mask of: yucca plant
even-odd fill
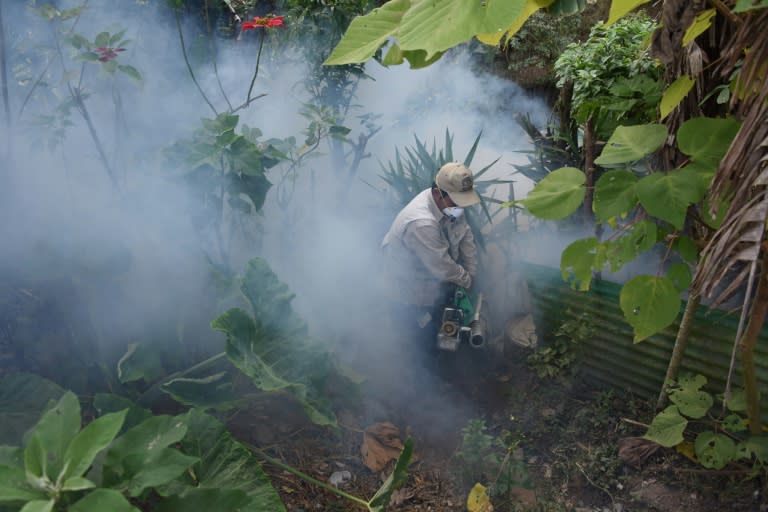
[[[415,144],[401,150],[396,147],[395,160],[381,165],[383,173],[378,176],[390,187],[397,208],[403,207],[421,191],[431,187],[436,173],[445,163],[456,161],[453,154],[453,137],[447,128],[443,149],[438,149],[434,140],[431,151],[427,149],[427,145],[414,135]],[[490,223],[499,210],[492,214],[488,207],[488,203],[500,204],[505,202],[488,195],[491,186],[511,183],[511,181],[495,179],[482,180],[478,179],[498,162],[499,158],[479,170],[472,169],[475,179],[475,187],[481,198],[480,206],[485,215],[476,215],[470,209],[466,211],[467,220],[480,247],[485,246],[481,230],[485,225]],[[470,168],[482,135],[480,131],[467,154],[462,161],[464,165]]]

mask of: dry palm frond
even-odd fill
[[[709,298],[731,269],[739,273],[714,300],[714,305],[719,304],[742,285],[748,274],[742,267],[743,263],[755,264],[759,256],[768,214],[768,82],[763,71],[768,61],[768,31],[760,30],[768,21],[768,10],[757,16],[751,16],[739,27],[732,44],[723,51],[724,60],[720,69],[723,76],[730,76],[743,55],[743,61],[731,105],[743,122],[712,183],[711,196],[713,205],[724,204],[723,199],[730,199],[730,205],[721,226],[705,248],[691,290]]]
[[[619,447],[618,452],[619,458],[629,465],[636,468],[640,468],[661,446],[653,441],[639,437],[622,438],[619,442]]]

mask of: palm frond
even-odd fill
[[[733,94],[732,106],[738,104],[737,115],[743,119],[740,129],[720,165],[711,187],[712,205],[729,205],[723,223],[704,249],[692,286],[692,292],[710,298],[727,275],[735,273],[736,278],[729,278],[728,285],[714,298],[713,305],[720,304],[743,285],[748,273],[741,267],[746,263],[754,266],[758,260],[768,218],[768,81],[765,77],[765,67],[768,62],[768,35],[762,29],[768,21],[768,10],[742,24],[727,52],[726,65],[720,71],[729,77],[738,64],[737,54],[743,55],[743,44],[752,40],[751,48],[744,58],[736,89],[745,94]],[[761,76],[755,69],[764,69]]]

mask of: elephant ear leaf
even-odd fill
[[[247,264],[241,282],[241,290],[250,303],[255,317],[264,328],[277,331],[286,336],[307,336],[307,325],[293,309],[291,303],[295,296],[286,285],[278,279],[272,271],[267,262],[260,258],[253,258]]]
[[[226,334],[226,353],[231,362],[251,380],[259,389],[269,392],[279,391],[291,394],[301,404],[311,421],[320,425],[336,425],[336,419],[327,400],[323,384],[338,373],[328,352],[323,347],[309,339],[306,324],[293,309],[291,303],[294,295],[274,274],[264,260],[255,257],[247,265],[241,280],[241,290],[251,306],[251,314],[239,308],[229,309],[212,322],[212,328]]]

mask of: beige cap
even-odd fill
[[[467,167],[460,163],[456,162],[451,162],[442,166],[435,177],[435,182],[438,188],[446,192],[450,198],[457,206],[464,207],[473,205],[480,202],[480,198],[473,188],[474,181],[472,173]]]

